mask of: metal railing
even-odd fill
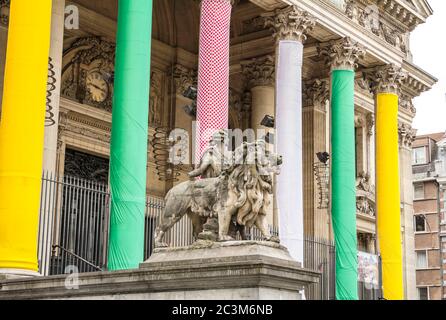
[[[50,174],[43,174],[42,181],[41,201],[38,242],[39,272],[44,275],[53,275],[66,273],[67,268],[75,268],[79,272],[92,272],[106,269],[107,263],[109,227],[110,195],[107,184],[67,176],[59,178]],[[146,208],[145,233],[145,258],[148,258],[153,250],[154,244],[153,238],[156,225],[164,207],[164,199],[149,196]],[[171,240],[171,245],[176,246],[187,245],[191,240],[184,231],[188,228],[192,230],[189,221],[184,220],[165,237]]]
[[[335,300],[335,265],[336,253],[334,244],[330,241],[319,239],[315,239],[307,237],[304,242],[304,266],[305,268],[317,271],[321,273],[320,282],[310,286],[308,291],[306,294],[309,300]]]

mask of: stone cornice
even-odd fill
[[[284,40],[290,40],[303,42],[307,39],[307,34],[316,24],[315,18],[305,11],[296,6],[289,6],[283,9],[278,9],[272,12],[266,13],[262,15],[265,23],[265,27],[270,27],[273,32],[273,36],[277,41]]]
[[[248,89],[258,86],[274,86],[275,82],[275,61],[274,56],[268,55],[263,57],[262,57],[244,61],[241,62],[242,73],[243,73],[248,82]]]
[[[324,58],[327,65],[331,67],[331,70],[355,70],[357,67],[357,63],[359,59],[364,57],[366,53],[365,48],[354,41],[349,37],[342,38],[344,39],[323,44],[319,48],[319,54]]]

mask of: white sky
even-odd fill
[[[425,24],[418,26],[412,34],[411,41],[411,48],[413,55],[414,63],[440,80],[429,92],[424,93],[413,101],[417,110],[417,115],[414,121],[414,128],[418,130],[418,134],[423,134],[441,132],[446,132],[446,32],[446,0],[428,0],[435,13],[429,18]]]

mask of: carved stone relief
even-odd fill
[[[415,140],[417,132],[417,130],[413,129],[409,124],[400,122],[398,126],[399,138],[399,142],[400,146],[409,149],[413,148],[412,147],[412,145]]]
[[[378,7],[374,5],[365,6],[356,0],[347,0],[344,9],[345,14],[352,20],[382,39],[393,46],[397,48],[406,54],[410,54],[408,45],[409,37],[409,33],[392,25],[383,18]]]
[[[151,80],[150,93],[149,100],[150,98],[149,109],[149,126],[158,126],[162,125],[163,121],[163,110],[164,92],[163,88],[164,76],[161,72],[157,71],[151,72]]]
[[[75,101],[84,104],[99,108],[107,111],[111,111],[112,105],[114,73],[115,49],[115,44],[104,40],[98,37],[78,38],[64,53],[63,63],[62,84],[61,95]]]

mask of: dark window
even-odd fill
[[[425,217],[422,215],[418,215],[416,216],[415,217],[415,231],[418,232],[425,232],[426,230],[426,226]]]
[[[429,300],[428,292],[428,288],[426,287],[421,287],[423,288],[418,288],[419,301],[420,300]]]

